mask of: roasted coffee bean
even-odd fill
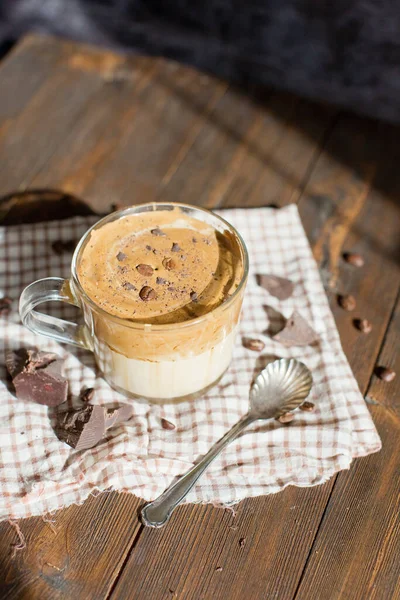
[[[168,430],[174,430],[176,427],[173,423],[164,418],[162,418],[161,421],[161,425],[163,429]]]
[[[243,338],[242,342],[244,347],[250,350],[252,350],[258,352],[262,351],[264,349],[265,345],[263,341],[259,339],[247,338]]]
[[[151,234],[155,235],[156,236],[163,236],[167,235],[158,227],[151,230]]]
[[[156,298],[156,293],[154,289],[149,286],[145,286],[140,290],[139,294],[140,298],[144,301],[147,301],[152,300]]]
[[[148,277],[152,275],[154,270],[153,269],[150,265],[144,264],[139,264],[138,266],[137,264],[136,270],[142,275]]]
[[[356,267],[360,267],[364,266],[364,259],[360,254],[356,253],[350,253],[348,252],[343,254],[343,257],[346,262],[351,265]]]
[[[175,261],[171,258],[164,258],[162,262],[163,265],[165,269],[169,271],[173,270],[176,266],[176,265]]]
[[[356,307],[356,301],[354,297],[350,295],[339,295],[338,300],[339,304],[344,310],[349,311],[353,311]]]
[[[314,403],[307,401],[306,401],[299,407],[301,411],[311,412],[313,411],[315,407]]]
[[[174,243],[172,244],[171,251],[176,252],[177,252],[181,251],[181,246],[180,248],[179,244],[174,242]]]
[[[128,256],[124,253],[120,251],[119,253],[118,251],[117,257],[116,255],[117,260],[121,262],[125,260],[127,257]]]
[[[80,399],[84,402],[89,402],[93,399],[94,393],[94,388],[87,388],[83,390],[80,395]]]
[[[354,322],[356,327],[362,332],[367,334],[371,332],[372,330],[372,324],[366,319],[356,319]]]
[[[285,424],[287,424],[293,421],[295,415],[293,413],[289,412],[282,415],[277,419],[280,423]]]
[[[12,300],[8,297],[3,297],[1,298],[0,299],[0,315],[4,316],[8,315],[11,309],[12,304]]]
[[[376,375],[382,380],[386,382],[390,382],[394,380],[396,376],[396,375],[395,371],[387,367],[377,367],[375,370]]]

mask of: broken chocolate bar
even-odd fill
[[[272,339],[281,343],[287,346],[305,346],[314,343],[319,339],[317,334],[302,316],[295,310],[289,319],[288,319],[284,328],[272,338]]]
[[[42,352],[35,349],[28,349],[22,348],[16,351],[11,350],[6,353],[6,367],[12,378],[16,393],[18,399],[31,401],[40,404],[48,406],[56,406],[66,401],[68,390],[68,381],[62,375],[63,360],[57,354],[49,352]]]
[[[273,296],[280,300],[284,300],[288,298],[292,295],[294,287],[293,282],[288,279],[272,275],[265,274],[261,274],[257,276],[259,285],[265,289]]]
[[[56,434],[60,440],[65,442],[77,451],[89,449],[97,445],[104,437],[107,430],[125,421],[129,420],[133,413],[133,406],[126,404],[114,409],[107,409],[105,406],[89,405],[77,410],[58,410],[57,415],[57,423],[55,427]]]

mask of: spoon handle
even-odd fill
[[[197,464],[157,498],[142,509],[141,513],[142,521],[146,526],[159,528],[163,526],[169,519],[176,507],[181,503],[203,473],[224,448],[237,437],[242,430],[255,420],[253,416],[246,414],[242,419],[235,424],[211,449]]]

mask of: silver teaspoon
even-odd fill
[[[142,509],[141,515],[144,525],[151,527],[159,528],[166,524],[175,508],[181,503],[200,477],[212,462],[228,444],[234,440],[248,425],[257,420],[276,418],[300,406],[308,395],[312,386],[312,376],[308,368],[302,363],[294,359],[279,359],[266,366],[256,378],[251,388],[250,393],[249,411],[225,434],[197,464],[157,498]]]

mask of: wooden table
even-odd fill
[[[400,328],[399,279],[400,241],[400,205],[399,130],[389,125],[363,119],[283,93],[256,89],[247,94],[211,77],[160,59],[122,56],[55,39],[28,36],[0,63],[0,192],[3,196],[0,209],[2,224],[89,212],[107,213],[112,203],[130,204],[158,199],[184,201],[209,207],[279,205],[296,202],[321,272],[346,354],[383,440],[382,452],[359,460],[322,486],[306,489],[291,487],[276,495],[243,501],[233,513],[209,506],[184,505],[164,530],[144,529],[137,517],[143,501],[128,494],[107,493],[57,513],[54,526],[37,517],[19,523],[28,547],[11,558],[11,545],[17,541],[16,530],[6,522],[0,525],[0,596],[9,599],[186,599],[381,600],[400,598],[399,569],[400,543],[398,511],[400,359],[398,349]],[[356,316],[368,318],[374,325],[370,335],[361,334],[352,324],[353,315],[338,308],[336,294],[340,291],[350,292],[357,298]],[[356,249],[364,256],[366,264],[362,269],[351,268],[340,259],[343,251]],[[392,383],[381,382],[373,373],[377,364],[389,365],[399,373]],[[246,538],[245,547],[240,547],[239,538]]]

